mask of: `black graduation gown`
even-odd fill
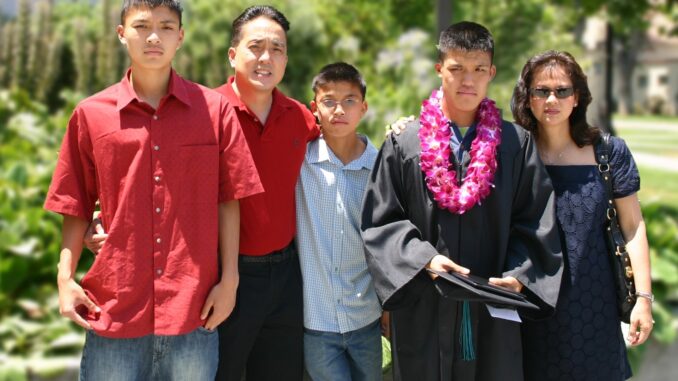
[[[463,215],[456,215],[438,207],[427,188],[419,165],[420,145],[418,137],[419,123],[415,120],[398,136],[391,134],[383,144],[368,183],[363,204],[361,228],[366,250],[367,262],[384,309],[391,311],[391,336],[393,352],[394,376],[396,380],[523,380],[520,327],[518,323],[492,318],[483,304],[470,302],[476,360],[468,361],[461,360],[459,334],[462,303],[446,295],[442,280],[433,281],[425,271],[425,266],[438,252],[470,269],[471,273],[484,277],[514,276],[523,284],[530,301],[542,307],[538,312],[520,311],[521,317],[549,316],[555,306],[562,272],[562,254],[555,214],[554,194],[550,180],[538,156],[532,136],[522,128],[506,121],[502,122],[502,141],[498,149],[498,165],[494,180],[495,187],[488,197]],[[462,165],[465,169],[470,159],[465,153]]]

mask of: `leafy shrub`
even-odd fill
[[[55,164],[58,150],[69,114],[79,97],[71,93],[66,93],[64,99],[67,105],[62,111],[49,115],[45,106],[31,100],[26,93],[20,90],[10,91],[2,90],[0,94],[0,284],[0,354],[15,356],[53,355],[63,352],[77,352],[82,344],[80,339],[74,339],[74,326],[59,316],[56,283],[56,268],[59,258],[61,220],[59,216],[43,211],[42,207]],[[91,256],[84,255],[81,270],[91,266]]]

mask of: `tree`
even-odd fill
[[[611,120],[611,116],[614,106],[612,101],[613,85],[613,72],[619,73],[618,78],[631,79],[636,65],[638,52],[649,24],[646,18],[650,12],[660,12],[671,13],[674,0],[661,1],[645,0],[575,0],[580,18],[596,15],[604,17],[608,24],[607,31],[607,41],[604,46],[606,54],[605,72],[604,97],[595,98],[589,110],[589,120],[603,129],[614,132]],[[619,111],[626,112],[632,109],[632,97],[630,84],[625,81],[619,84]],[[572,0],[558,0],[557,3],[561,6],[572,6]]]

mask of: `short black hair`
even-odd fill
[[[312,82],[312,89],[315,95],[319,89],[329,83],[336,82],[347,82],[359,88],[363,99],[365,99],[367,90],[366,83],[358,70],[353,66],[344,62],[336,62],[324,66],[314,78]]]
[[[121,25],[124,25],[125,19],[127,14],[131,9],[136,8],[146,8],[153,9],[159,7],[164,6],[168,8],[178,16],[180,27],[182,24],[182,17],[183,9],[181,5],[179,0],[124,0],[123,3],[121,13]]]
[[[235,47],[239,44],[241,37],[241,31],[243,26],[247,23],[259,17],[266,17],[279,24],[287,36],[290,24],[286,17],[278,10],[272,6],[266,5],[258,5],[249,7],[242,12],[232,23],[232,31],[231,46]]]
[[[466,52],[473,51],[489,52],[491,60],[493,60],[494,48],[494,43],[492,35],[487,28],[477,23],[467,21],[463,21],[451,25],[441,32],[438,45],[438,58],[442,63],[447,53],[454,50],[458,50]]]
[[[586,119],[587,108],[593,99],[587,81],[587,77],[573,56],[567,52],[550,50],[539,54],[529,59],[523,68],[520,76],[514,89],[511,101],[511,108],[515,121],[529,131],[538,139],[538,123],[530,108],[530,88],[536,74],[544,70],[562,69],[569,77],[572,83],[574,91],[577,96],[577,103],[569,117],[569,131],[572,138],[579,147],[595,143],[600,135],[600,130],[589,125]]]

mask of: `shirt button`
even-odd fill
[[[158,120],[158,116],[157,115],[153,115],[153,119],[156,120]]]
[[[159,151],[160,147],[157,145],[156,145],[152,148],[156,151]]]
[[[157,238],[156,241],[156,243],[160,244],[162,242],[161,238]]]
[[[161,208],[157,208],[155,209],[156,213],[160,213],[161,212]]]
[[[161,179],[160,176],[155,176],[154,178],[155,182],[160,182]]]
[[[156,272],[157,275],[161,275],[163,271],[162,269],[157,269]]]

